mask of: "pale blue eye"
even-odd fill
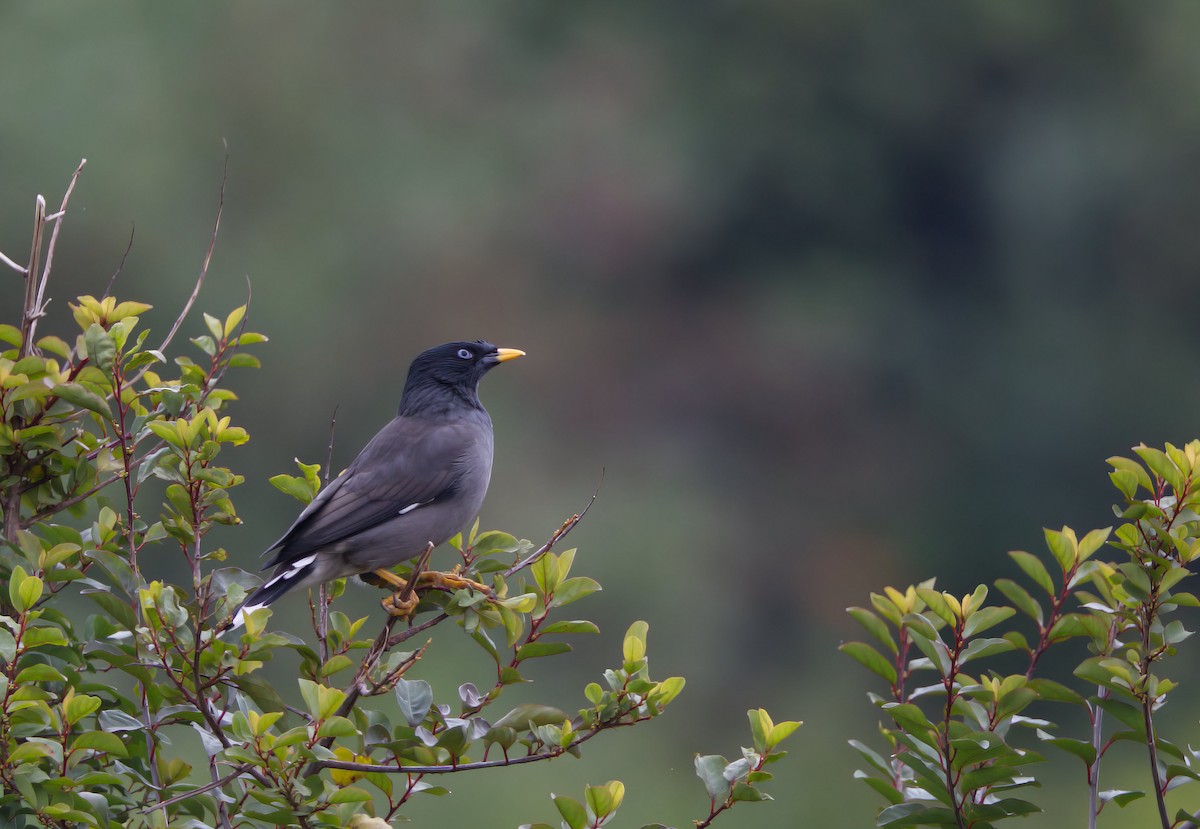
[[[473,355],[472,352],[465,348],[461,348],[457,353],[457,356],[462,359],[472,359]]]

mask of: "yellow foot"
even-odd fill
[[[461,565],[456,565],[450,572],[422,571],[415,580],[414,589],[419,590],[437,589],[452,590],[467,588],[491,597],[494,591],[490,587],[461,575]],[[388,570],[380,569],[367,573],[361,574],[360,578],[366,583],[381,587],[387,587],[398,593],[406,589],[409,581]]]
[[[432,589],[440,589],[453,591],[466,588],[489,597],[495,597],[492,588],[461,575],[461,565],[456,565],[450,572],[424,571],[420,572],[411,588],[405,579],[388,570],[382,569],[363,574],[359,577],[366,583],[391,589],[393,594],[381,600],[381,604],[388,614],[400,618],[410,618],[415,612],[420,599],[419,593]]]
[[[467,578],[461,575],[462,565],[456,565],[448,572],[422,572],[417,580],[417,586],[421,586],[451,590],[456,590],[466,588],[490,597],[495,596],[492,588],[488,586]]]
[[[402,590],[381,599],[381,605],[389,615],[403,619],[410,618],[415,612],[420,600],[418,596],[413,591],[406,597],[401,596]]]

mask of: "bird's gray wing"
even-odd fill
[[[277,553],[267,566],[287,564],[392,519],[408,509],[429,504],[452,495],[470,449],[477,445],[479,426],[469,421],[436,424],[424,419],[398,417],[385,426],[368,444],[345,472],[318,494],[282,537],[266,551]]]

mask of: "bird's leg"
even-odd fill
[[[411,617],[419,604],[419,598],[414,589],[410,587],[410,582],[385,569],[378,569],[362,576],[363,580],[381,586],[387,586],[393,589],[392,593],[380,601],[387,614],[405,619]]]
[[[494,592],[491,587],[462,576],[461,565],[457,565],[448,572],[428,571],[420,570],[414,578],[405,579],[386,569],[379,569],[359,576],[363,581],[381,587],[390,587],[394,593],[380,602],[389,614],[405,618],[412,615],[419,601],[418,591],[433,589],[456,590],[465,588],[491,596]]]
[[[490,597],[494,595],[493,588],[463,576],[461,564],[457,564],[448,572],[429,571],[421,573],[417,581],[418,585],[437,589],[456,590],[466,588]]]
[[[373,575],[395,588],[393,594],[380,602],[388,614],[394,617],[410,618],[415,612],[420,600],[414,590],[415,582],[424,571],[434,548],[434,544],[430,541],[415,562],[407,580],[403,579],[383,568],[373,571]]]

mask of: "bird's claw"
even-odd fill
[[[465,589],[480,593],[490,598],[494,597],[494,590],[489,586],[473,580],[461,575],[461,565],[457,565],[448,572],[423,572],[417,580],[418,586],[426,586],[438,589],[454,590]]]
[[[392,594],[381,600],[381,606],[391,615],[400,618],[409,618],[414,614],[421,598],[418,593],[432,589],[440,589],[450,591],[465,589],[480,593],[489,598],[494,598],[495,591],[489,586],[463,576],[461,565],[457,565],[448,572],[420,571],[410,588],[408,581],[387,570],[378,570],[360,576],[365,582],[381,586],[387,586],[393,589]]]
[[[381,606],[391,616],[403,619],[407,619],[415,614],[420,599],[413,590],[406,596],[402,596],[403,589],[386,597],[381,600]]]

